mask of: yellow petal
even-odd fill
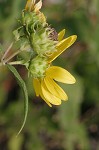
[[[44,80],[46,86],[50,92],[51,93],[55,96],[63,100],[67,100],[68,98],[66,94],[63,89],[59,86],[58,85],[58,84],[54,82],[56,81],[52,81],[54,80],[48,77],[45,77]]]
[[[40,83],[39,79],[35,78],[33,80],[33,84],[36,95],[37,96],[41,95],[40,94]]]
[[[33,10],[35,2],[35,0],[34,1],[32,0],[27,0],[26,7],[25,5],[25,10],[26,10],[29,11],[27,10],[32,11]]]
[[[42,90],[40,90],[40,95],[43,100],[51,107],[53,106],[48,102],[50,101],[47,101],[43,95]]]
[[[45,99],[49,102],[54,105],[60,105],[61,104],[61,100],[55,96],[50,93],[47,88],[43,80],[41,82],[41,87],[42,93]]]
[[[44,98],[44,97],[41,91],[41,89],[40,80],[35,78],[34,80],[33,78],[33,84],[36,95],[37,96],[39,96],[40,95],[43,100],[51,107],[53,106]]]
[[[61,41],[63,38],[65,34],[65,29],[64,29],[58,33],[58,41]]]
[[[74,43],[77,38],[77,36],[75,35],[73,35],[65,39],[58,43],[56,47],[57,51],[56,51],[50,56],[48,61],[49,63],[56,59],[61,53],[62,53],[69,47]]]
[[[49,77],[56,80],[57,81],[69,84],[74,84],[76,81],[74,77],[66,70],[60,67],[54,66],[52,66],[48,68],[46,72],[46,76],[50,76]]]
[[[42,1],[41,0],[37,3],[36,4],[34,7],[35,8],[35,12],[39,11],[41,9],[42,5]]]

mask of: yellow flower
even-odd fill
[[[51,108],[53,103],[53,105],[59,105],[61,104],[61,100],[65,100],[64,101],[68,100],[68,96],[67,95],[64,91],[55,81],[56,81],[69,84],[74,84],[76,81],[74,77],[66,70],[60,67],[54,66],[51,65],[52,61],[54,60],[63,52],[74,43],[77,37],[76,35],[73,35],[67,38],[63,39],[65,32],[65,30],[62,30],[58,35],[58,43],[56,45],[56,51],[54,51],[51,55],[47,56],[47,60],[45,59],[44,61],[46,60],[48,64],[48,66],[46,65],[45,64],[47,63],[43,62],[42,64],[41,63],[37,63],[42,65],[43,63],[45,66],[41,68],[46,68],[45,71],[41,71],[40,73],[44,72],[42,73],[44,74],[40,76],[42,77],[36,76],[33,79],[33,84],[36,95],[37,96],[41,96],[42,100],[43,99]],[[37,67],[36,70],[38,68],[37,66],[33,64],[32,66],[35,70],[35,67]],[[33,73],[34,71],[33,69]]]

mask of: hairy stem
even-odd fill
[[[2,63],[4,59],[6,57],[8,53],[11,49],[13,45],[13,41],[5,52],[1,59]]]
[[[22,51],[19,50],[17,51],[11,55],[9,56],[11,57],[9,57],[2,62],[5,63],[6,63],[14,57]]]
[[[7,64],[14,65],[24,65],[23,62],[24,61],[13,61],[15,62],[10,62]]]

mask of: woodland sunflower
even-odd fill
[[[34,69],[32,73],[34,74],[35,70],[39,69],[38,70],[37,74],[33,79],[33,84],[36,95],[37,96],[41,96],[41,97],[50,107],[52,106],[51,104],[55,105],[59,105],[61,104],[61,100],[65,100],[64,101],[68,100],[68,96],[67,95],[64,91],[56,82],[56,81],[68,84],[74,84],[76,81],[74,77],[66,70],[60,67],[56,66],[52,66],[52,61],[57,58],[60,54],[74,43],[77,37],[76,35],[73,35],[67,38],[63,39],[65,32],[65,30],[62,30],[58,35],[58,44],[56,44],[56,47],[57,51],[56,51],[46,59],[45,60],[43,59],[42,63],[40,62],[37,64],[41,64],[40,66],[36,65],[36,66],[33,64]],[[38,75],[40,72],[39,66],[41,68],[42,65],[44,69],[43,72],[41,71],[40,78]],[[41,75],[42,73],[42,77]],[[47,63],[44,63],[45,62]]]
[[[27,68],[29,72],[33,78],[33,84],[36,95],[36,96],[40,96],[51,108],[53,104],[54,105],[60,105],[62,100],[66,101],[68,98],[67,94],[64,91],[56,82],[60,82],[68,84],[74,84],[76,81],[74,77],[66,70],[60,67],[52,65],[52,61],[53,61],[62,53],[69,47],[74,43],[77,37],[76,35],[69,36],[68,38],[63,39],[63,38],[65,34],[65,29],[63,29],[58,35],[54,28],[51,28],[46,21],[46,18],[43,13],[39,12],[42,6],[42,0],[41,0],[37,3],[36,4],[36,0],[28,0],[25,7],[26,12],[24,15],[23,23],[24,21],[23,27],[26,27],[25,31],[27,31],[28,35],[31,45],[33,51],[35,55],[31,58],[28,64]],[[21,40],[21,38],[23,36],[19,36]],[[26,32],[23,33],[26,34]]]

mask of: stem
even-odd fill
[[[16,61],[7,63],[7,64],[12,65],[26,65],[22,63],[24,63],[23,59],[22,61]],[[1,61],[0,66],[2,66],[6,65],[6,63],[2,63]]]
[[[10,62],[7,64],[14,65],[24,65],[23,62],[24,61],[13,61],[15,62]]]
[[[4,61],[2,62],[5,63],[6,63],[14,57],[22,51],[19,50],[14,53],[8,58]]]
[[[2,63],[4,59],[8,53],[11,49],[13,45],[13,41],[5,52],[1,59]]]

